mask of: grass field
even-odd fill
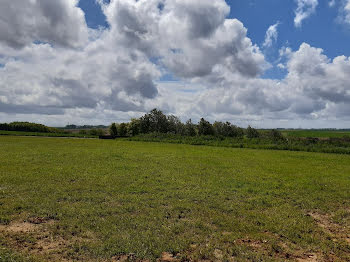
[[[350,261],[350,156],[334,154],[225,148],[159,143],[151,143],[111,140],[43,138],[0,136],[0,261],[138,261],[143,260],[182,261]]]
[[[232,137],[204,136],[185,136],[174,134],[151,133],[149,134],[142,134],[137,136],[126,138],[128,140],[142,142],[155,142],[179,144],[198,145],[202,145],[220,147],[243,148],[257,149],[274,150],[284,150],[295,151],[316,152],[342,154],[350,154],[350,139],[344,138],[332,138],[322,139],[291,137],[284,139],[280,139],[274,140],[268,137],[253,138],[241,137],[236,138]]]
[[[98,138],[98,136],[88,135],[89,134],[70,133],[50,133],[32,132],[14,131],[6,131],[0,130],[0,135],[5,136],[28,136],[55,137],[67,137],[86,138]]]
[[[288,137],[305,137],[324,138],[342,138],[346,136],[349,136],[350,138],[350,131],[343,131],[333,130],[335,131],[329,130],[290,130],[286,131],[282,131],[282,133],[286,135]]]

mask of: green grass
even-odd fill
[[[349,228],[350,186],[350,158],[346,155],[227,148],[159,143],[134,142],[121,140],[89,140],[0,136],[0,222],[3,228],[37,217],[49,218],[52,223],[37,225],[37,231],[25,233],[0,230],[0,256],[8,257],[8,261],[27,261],[28,256],[46,261],[66,259],[88,261],[107,261],[116,255],[131,254],[134,258],[155,260],[160,257],[162,252],[170,252],[185,260],[228,260],[233,258],[237,261],[292,261],[309,253],[336,261],[349,261],[350,247],[340,235],[334,235],[320,227],[308,213],[313,212],[330,216],[334,224]],[[43,238],[58,243],[64,243],[48,251],[36,252]],[[11,256],[16,257],[20,253],[23,258],[11,260]]]
[[[6,136],[6,135],[11,136],[33,136],[52,137],[67,137],[86,138],[96,138],[99,136],[95,136],[87,134],[69,133],[51,133],[33,132],[14,131],[6,131],[0,130],[0,137],[1,135]]]
[[[344,138],[336,138],[322,139],[290,137],[283,139],[272,139],[268,136],[264,136],[257,138],[238,137],[238,138],[212,136],[184,136],[176,134],[154,133],[144,134],[127,138],[127,140],[134,141],[171,143],[178,144],[201,145],[220,147],[243,148],[274,150],[304,151],[309,152],[317,152],[341,154],[350,154],[350,139]]]
[[[286,131],[282,131],[286,136],[291,137],[306,137],[325,138],[342,138],[346,136],[350,136],[350,131],[341,131],[333,130],[335,131],[323,130],[290,130]]]
[[[34,259],[27,256],[22,255],[17,253],[18,252],[11,251],[8,249],[0,246],[0,261],[3,262],[31,262],[35,261]]]

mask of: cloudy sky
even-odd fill
[[[183,120],[191,118],[196,121],[202,116],[210,120],[224,120],[243,126],[312,128],[323,127],[350,128],[350,0],[134,0],[2,0],[0,4],[0,122],[23,121],[33,121],[55,126],[70,124],[108,124],[115,122],[127,121],[132,117],[137,117],[156,107],[169,114],[175,114]]]

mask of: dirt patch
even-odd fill
[[[235,243],[241,245],[245,245],[251,247],[255,249],[265,249],[263,245],[264,244],[263,242],[258,240],[244,239],[238,239],[240,240],[236,240]]]
[[[350,228],[342,226],[332,221],[332,217],[329,215],[321,214],[316,212],[312,212],[312,213],[307,214],[312,217],[319,227],[322,228],[324,232],[331,236],[333,241],[337,242],[338,240],[342,240],[346,242],[346,243],[350,245]]]
[[[137,258],[132,254],[128,254],[130,255],[121,255],[113,257],[112,257],[111,261],[114,262],[131,262],[129,261],[138,262],[149,262],[149,260],[141,260]],[[164,252],[160,255],[162,256],[158,259],[157,258],[157,262],[170,262],[181,261],[172,254],[168,252]]]
[[[215,249],[214,252],[214,257],[219,261],[223,261],[224,256],[223,251],[219,249]]]
[[[106,262],[151,262],[148,260],[141,260],[136,258],[135,255],[131,254],[127,255],[121,255],[112,257],[111,260],[106,260]]]
[[[6,226],[2,225],[0,225],[0,232],[17,233],[27,233],[34,232],[38,230],[38,227],[34,224],[27,222],[18,222],[14,223],[10,223],[12,224]]]
[[[318,259],[320,258],[315,254],[306,254],[308,255],[304,255],[306,256],[302,258],[297,258],[296,261],[299,262],[317,262],[322,261]]]
[[[55,222],[54,220],[47,217],[30,217],[27,221],[32,224],[43,224],[47,223],[52,224]]]
[[[283,261],[313,262],[317,262],[324,261],[322,254],[317,253],[313,253],[309,251],[302,249],[282,235],[277,234],[265,231],[266,238],[262,238],[261,240],[256,240],[247,238],[243,239],[239,239],[234,242],[237,244],[246,246],[257,252],[259,252],[269,257],[281,259]]]
[[[7,244],[12,249],[38,257],[42,257],[51,261],[63,261],[67,262],[72,261],[63,254],[68,250],[67,247],[73,243],[70,239],[69,241],[59,237],[53,237],[49,230],[49,226],[55,224],[56,221],[46,218],[34,217],[25,221],[17,222],[13,222],[8,225],[0,225],[0,232],[5,236]]]
[[[171,262],[178,261],[174,256],[173,254],[167,252],[163,252],[160,259],[156,260],[159,262]]]
[[[114,262],[126,262],[130,261],[130,259],[128,255],[122,255],[118,256],[112,257],[111,261]]]

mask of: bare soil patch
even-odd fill
[[[308,214],[312,217],[319,227],[323,229],[323,231],[331,236],[333,241],[337,241],[342,240],[346,242],[346,243],[350,245],[350,228],[333,222],[332,217],[331,215],[323,214],[316,212],[312,212]]]
[[[0,225],[0,232],[19,233],[25,233],[34,232],[38,229],[36,225],[28,222],[17,222],[4,226],[6,225]]]
[[[324,261],[319,259],[321,258],[318,255],[314,254],[306,254],[308,255],[304,255],[306,256],[302,258],[297,258],[296,261],[299,262],[315,262]]]
[[[44,257],[49,259],[49,261],[72,261],[64,256],[64,251],[72,242],[59,237],[54,237],[49,230],[49,226],[55,224],[56,221],[46,218],[34,217],[24,221],[19,221],[13,222],[8,225],[0,225],[0,232],[4,235],[7,240],[7,243],[10,248],[39,257]]]
[[[175,258],[173,254],[167,252],[163,252],[161,258],[157,260],[159,261],[157,262],[172,262],[177,261],[179,260]]]

